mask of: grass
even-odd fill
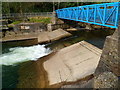
[[[31,17],[31,19],[30,17],[28,21],[25,22],[30,23],[45,23],[46,24],[51,23],[51,18],[49,17]],[[15,21],[13,22],[8,26],[10,27],[14,27],[10,25],[14,25],[22,23],[24,21]]]
[[[51,18],[47,17],[32,17],[34,18],[29,18],[29,22],[34,22],[41,23],[45,23],[46,24],[51,23]]]
[[[12,23],[10,23],[15,25],[21,23],[23,21],[15,21]]]

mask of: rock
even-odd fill
[[[94,74],[95,77],[94,88],[119,88],[120,90],[120,80],[119,82],[118,78],[120,75],[120,55],[119,57],[120,53],[120,47],[119,49],[120,45],[120,27],[119,25],[119,29],[116,29],[113,35],[109,36],[107,36],[104,46],[103,51],[101,56],[100,61],[96,70]]]
[[[74,27],[76,28],[71,28],[65,30],[67,31],[77,31],[81,29],[80,27]]]
[[[119,54],[119,49],[118,51],[119,46],[118,45],[120,45],[120,44],[117,43],[119,43],[118,40],[117,36],[118,37],[117,35],[118,31],[116,30],[114,34],[112,36],[108,36],[106,39],[103,50],[100,60],[100,61],[95,73],[95,76],[106,71],[112,71],[116,76],[120,76],[120,70],[119,72],[120,68],[119,66],[120,62],[120,57],[118,56]]]
[[[66,47],[71,45],[71,43],[64,43],[63,45]]]
[[[100,76],[96,76],[94,79],[94,88],[117,88],[118,86],[118,77],[116,76],[111,72],[104,72],[100,74],[98,75]]]

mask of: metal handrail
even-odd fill
[[[65,8],[56,10],[56,14],[58,18],[71,20],[83,22],[93,24],[104,26],[110,27],[113,28],[118,28],[118,25],[120,21],[120,9],[119,11],[120,6],[120,2],[115,2],[113,3],[108,3],[98,4],[86,5],[82,6],[74,7]]]

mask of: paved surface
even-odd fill
[[[51,32],[44,32],[40,33],[38,37],[38,41],[39,43],[46,42],[54,41],[60,39],[64,37],[70,36],[71,34],[61,29],[56,29],[58,30],[55,30]]]
[[[102,52],[103,51],[94,46],[84,41],[82,41],[78,43],[67,47],[63,49],[62,49],[59,51],[53,56],[43,63],[44,67],[44,68],[48,74],[49,85],[58,84],[58,83],[66,81],[67,82],[72,82],[90,75],[93,74],[98,64],[98,63]]]

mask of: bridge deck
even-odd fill
[[[112,3],[108,3],[98,4],[88,5],[76,7],[72,7],[60,9],[56,10],[57,17],[61,19],[65,19],[77,21],[88,23],[94,24],[98,25],[105,26],[113,28],[117,28],[118,27],[118,23],[120,22],[119,18],[120,14],[119,10],[120,4],[120,2],[116,2]]]

